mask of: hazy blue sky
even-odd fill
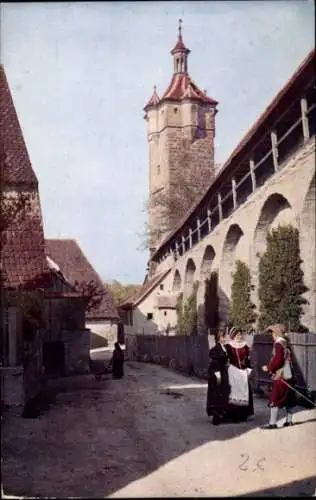
[[[76,239],[96,269],[105,280],[117,279],[123,282],[142,282],[148,255],[138,250],[146,216],[142,208],[148,192],[148,150],[143,109],[156,83],[160,96],[166,88],[172,75],[172,59],[170,52],[176,42],[178,17],[183,18],[183,39],[192,52],[189,57],[189,72],[198,85],[219,102],[216,126],[216,162],[224,162],[242,137],[314,45],[314,4],[312,0],[289,1],[215,2],[150,2],[22,3],[2,4],[1,21],[1,54],[33,166],[38,177],[46,238],[70,237]]]

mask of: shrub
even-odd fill
[[[304,284],[303,279],[303,272],[301,268],[302,261],[300,257],[299,240],[299,234],[298,230],[290,225],[285,226],[280,226],[268,233],[267,240],[267,247],[259,262],[259,290],[260,310],[259,327],[263,328],[273,323],[284,323],[290,330],[299,332],[307,329],[301,325],[300,320],[303,312],[302,305],[307,303],[307,300],[301,296],[307,289]]]
[[[255,306],[251,301],[251,292],[254,288],[251,282],[251,276],[249,268],[244,262],[237,260],[235,264],[236,265],[236,269],[233,275],[233,281],[231,289],[231,300],[229,308],[229,324],[244,330],[249,330],[256,319]]]

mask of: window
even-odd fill
[[[178,112],[178,108],[176,106],[173,110],[175,114]]]
[[[164,316],[167,316],[167,311],[164,311]]]
[[[147,313],[147,320],[152,320],[153,318],[153,313]]]
[[[161,170],[160,169],[160,165],[157,165],[157,174],[159,175]]]
[[[164,288],[164,284],[160,284],[160,290],[163,290]]]

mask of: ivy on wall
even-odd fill
[[[303,313],[302,305],[308,302],[302,295],[307,289],[304,284],[301,266],[302,261],[300,257],[299,238],[299,231],[291,225],[285,225],[272,230],[267,236],[267,247],[265,252],[261,257],[259,264],[259,293],[260,307],[259,328],[263,328],[274,323],[284,323],[290,331],[306,331],[306,328],[302,326],[300,321]]]
[[[231,290],[231,299],[229,307],[229,325],[245,330],[249,330],[252,326],[256,319],[255,305],[251,301],[251,291],[255,288],[251,283],[251,275],[250,270],[246,264],[240,260],[235,261],[235,271],[233,274],[233,280]]]

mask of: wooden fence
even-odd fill
[[[209,348],[207,336],[176,336],[172,337],[149,335],[126,335],[126,348],[129,359],[158,363],[189,374],[206,378],[209,361],[208,354]],[[316,392],[316,333],[290,333],[289,338],[292,349],[297,388],[310,393]],[[271,335],[267,334],[257,333],[252,336],[249,342],[251,349],[251,354],[253,371],[252,376],[252,385],[255,392],[269,387],[272,383],[269,375],[262,371],[261,367],[269,361],[271,357],[273,342]]]

